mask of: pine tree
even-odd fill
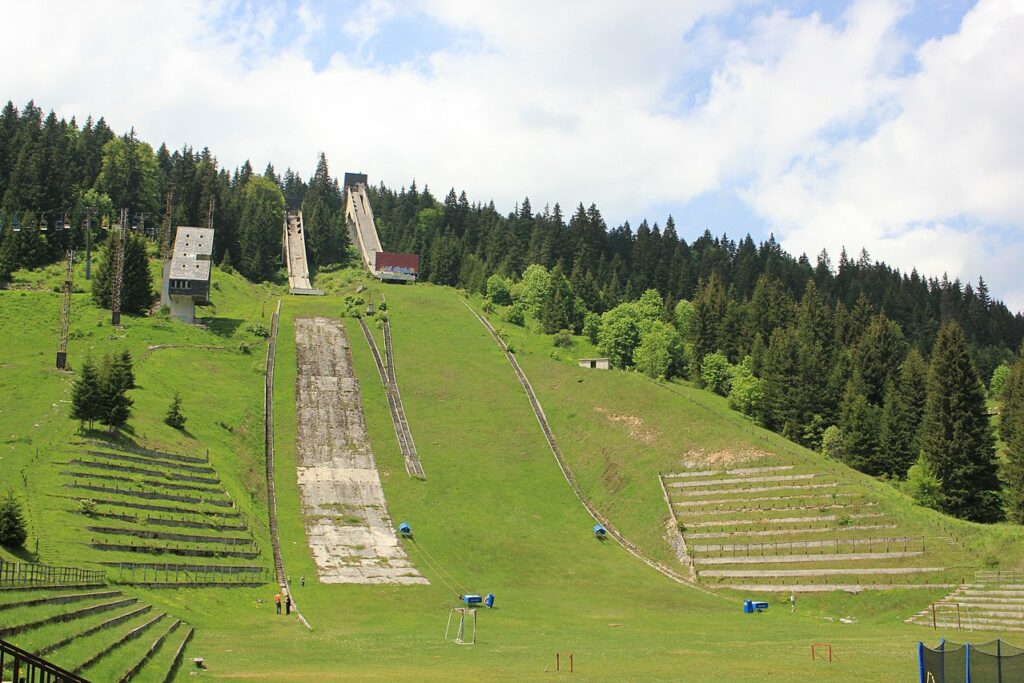
[[[1012,365],[1003,389],[1003,400],[999,432],[1002,439],[1009,444],[1017,432],[1024,432],[1024,357]]]
[[[181,411],[181,399],[179,394],[175,393],[172,402],[164,419],[165,423],[173,428],[181,430],[185,426],[187,419]]]
[[[140,314],[146,311],[153,302],[153,292],[152,277],[149,267],[146,241],[144,237],[136,233],[130,231],[124,237],[123,271],[121,301],[121,310],[126,313]],[[92,284],[92,298],[97,305],[109,309],[112,303],[113,256],[118,230],[113,229],[99,256],[93,275]]]
[[[11,548],[22,547],[27,537],[27,528],[19,501],[11,491],[6,496],[0,500],[0,545]]]
[[[550,286],[541,304],[539,319],[545,334],[553,334],[562,329],[575,330],[578,326],[578,321],[575,314],[576,308],[576,298],[571,284],[564,274],[560,265],[556,265],[550,274]]]
[[[921,449],[942,484],[943,511],[972,521],[989,522],[1002,518],[994,441],[985,406],[985,392],[970,355],[963,330],[954,321],[941,328],[933,350],[927,385],[927,398],[922,428]]]
[[[887,319],[883,313],[873,319],[857,343],[853,355],[855,376],[862,386],[866,397],[869,403],[880,406],[883,402],[886,385],[898,372],[905,346],[903,335],[898,324]]]
[[[95,421],[101,418],[101,380],[96,367],[91,358],[86,358],[80,368],[79,376],[73,384],[72,392],[71,413],[72,418],[88,424],[89,429],[92,429]]]
[[[844,398],[840,424],[842,436],[842,449],[844,462],[855,469],[874,476],[881,474],[885,469],[879,454],[880,449],[879,436],[882,413],[881,408],[871,403],[867,398],[860,383],[852,379],[848,384]]]
[[[280,238],[281,224],[284,214],[284,199],[280,188],[272,182],[260,176],[252,176],[246,184],[243,191],[242,207],[239,227],[240,237],[240,259],[238,265],[239,271],[250,280],[257,282],[267,279],[272,275],[280,253]]]
[[[99,421],[108,427],[111,432],[115,431],[126,423],[130,416],[133,403],[132,399],[128,398],[126,393],[130,388],[131,374],[127,372],[120,357],[108,355],[104,359],[100,369],[100,400],[101,412]]]
[[[920,429],[927,392],[927,366],[917,349],[912,349],[905,358],[895,382],[889,382],[883,409],[881,432],[881,450],[884,460],[884,470],[890,474],[903,478],[920,453]]]
[[[1024,524],[1024,431],[1016,430],[1006,446],[1006,460],[1003,469],[1003,473],[1006,485],[1005,492],[1005,504],[1008,518],[1018,524]]]

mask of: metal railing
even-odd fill
[[[5,641],[0,640],[0,678],[8,681],[5,671],[10,670],[12,674],[10,680],[19,683],[23,681],[29,681],[33,683],[89,683],[86,679],[63,669]]]

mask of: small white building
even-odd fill
[[[195,303],[205,304],[209,303],[214,229],[207,228],[186,227],[182,226],[177,228],[172,258],[169,264],[165,263],[162,294],[162,304],[169,306],[171,316],[187,323],[195,323]]]
[[[611,367],[610,358],[582,358],[578,360],[578,366],[585,368],[592,369],[609,370]]]

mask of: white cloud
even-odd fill
[[[117,130],[134,125],[143,139],[211,148],[229,168],[249,158],[259,170],[269,161],[310,174],[321,149],[337,173],[358,169],[397,187],[415,177],[442,195],[452,185],[507,208],[527,194],[536,206],[596,201],[610,221],[636,220],[648,206],[681,204],[708,192],[724,192],[750,204],[796,252],[866,246],[874,256],[927,273],[989,279],[994,293],[1024,309],[1024,287],[1016,278],[1024,221],[1024,139],[1017,130],[1024,117],[1024,1],[983,0],[956,34],[914,49],[897,32],[907,4],[894,0],[854,2],[838,21],[716,0],[646,3],[639,9],[626,3],[422,1],[417,10],[460,36],[453,44],[406,64],[376,62],[371,47],[398,14],[415,11],[410,5],[368,0],[347,17],[321,16],[304,2],[290,12],[284,4],[178,2],[172,5],[98,2],[16,3],[7,8],[6,54],[21,56],[0,73],[0,94],[20,104],[31,98],[63,115],[104,115]],[[312,35],[335,46],[335,55],[318,69],[305,53]],[[279,43],[287,22],[297,22],[301,32],[286,46]],[[920,66],[907,76],[898,67],[911,56]],[[711,225],[717,231],[741,232],[748,226]]]
[[[848,139],[797,158],[791,170],[762,175],[750,192],[754,207],[778,227],[788,248],[813,253],[826,244],[835,253],[840,244],[856,249],[865,244],[874,257],[935,276],[947,270],[951,276],[973,280],[982,273],[1017,310],[1024,310],[1024,285],[1018,276],[1024,252],[1024,143],[1019,124],[1024,118],[1024,2],[983,2],[966,16],[959,33],[924,44],[917,52],[920,70],[897,81],[893,99],[895,114],[862,139]],[[968,230],[949,227],[967,223]]]

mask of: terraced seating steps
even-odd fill
[[[122,595],[123,593],[117,590],[107,590],[82,593],[75,593],[63,595],[29,598],[10,602],[0,603],[0,611],[17,608],[48,604],[63,604],[95,599],[110,598]]]
[[[173,677],[194,630],[178,618],[159,612],[118,590],[98,590],[84,592],[78,587],[51,586],[44,590],[32,585],[0,594],[0,609],[17,613],[20,623],[0,629],[0,637],[8,639],[14,636],[16,645],[37,657],[43,657],[59,667],[93,681],[170,681]],[[78,608],[77,603],[91,603]]]
[[[113,450],[119,452],[125,452],[148,457],[172,460],[188,463],[209,463],[208,457],[198,456],[192,456],[181,454],[171,453],[135,446],[120,444],[116,445],[94,440],[79,441],[72,442],[73,445],[77,445],[104,448]]]
[[[977,572],[973,583],[961,584],[941,600],[927,606],[905,622],[931,627],[958,628],[969,630],[1024,631],[1024,583],[1018,583],[1023,577],[1018,573]]]
[[[673,507],[681,507],[714,506],[718,507],[738,504],[745,505],[755,502],[793,500],[804,501],[810,498],[806,495],[790,495],[786,496],[769,496],[704,500],[684,501],[673,501]],[[821,493],[822,498],[832,499],[841,498],[864,498],[863,494],[848,492]]]
[[[139,503],[114,499],[108,499],[90,498],[94,504],[130,509],[193,515],[201,515],[205,517],[212,517],[230,519],[238,519],[242,517],[238,511],[222,510],[199,510],[192,508]],[[57,496],[77,500],[81,498],[69,496]]]
[[[724,475],[744,475],[786,471],[790,471],[794,469],[795,465],[778,465],[776,466],[770,466],[746,468],[738,468],[719,470],[695,470],[671,473],[663,473],[662,475],[665,479],[680,478],[709,477],[714,477]]]
[[[0,628],[0,638],[9,638],[18,634],[53,623],[69,621],[100,612],[112,610],[132,604],[137,602],[137,598],[126,597],[61,613],[11,626]]]
[[[874,525],[815,526],[809,525],[805,528],[755,530],[738,532],[734,531],[686,533],[686,538],[697,539],[728,538],[761,537],[768,537],[792,535],[804,535],[811,532],[827,531],[837,533],[868,531],[899,528],[897,524],[876,524]]]
[[[830,585],[858,591],[860,586],[877,584],[896,585],[895,576],[907,577],[899,584],[919,585],[935,580],[943,568],[928,561],[930,549],[920,537],[879,532],[900,527],[897,519],[880,503],[850,480],[839,479],[836,472],[811,471],[808,467],[789,464],[767,464],[759,467],[695,469],[661,475],[663,489],[687,549],[677,554],[693,566],[699,579],[727,587],[743,586],[797,588]]]
[[[201,493],[217,493],[217,489],[206,486],[199,486],[194,484],[165,481],[157,481],[146,479],[134,479],[130,477],[115,475],[109,475],[97,473],[65,470],[59,472],[65,476],[71,477],[75,480],[91,480],[108,481],[132,483],[155,488],[182,491],[193,491]]]
[[[212,476],[203,476],[199,473],[193,472],[186,473],[180,472],[172,472],[124,464],[76,458],[56,464],[71,465],[82,467],[129,473],[182,481],[191,481],[216,485],[221,483],[212,469],[206,467],[207,473]]]
[[[216,471],[207,464],[192,464],[175,461],[162,460],[132,455],[91,450],[86,450],[79,452],[72,452],[68,455],[75,456],[86,455],[107,460],[153,466],[159,466],[161,471],[174,470],[202,474],[216,475]]]

